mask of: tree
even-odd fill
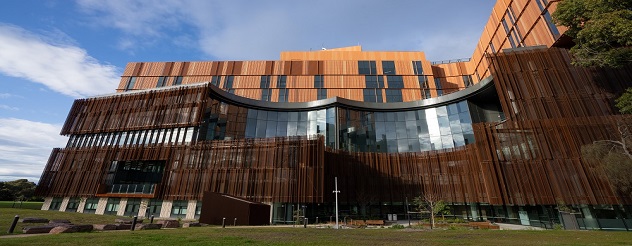
[[[622,95],[622,96],[616,99],[616,106],[622,114],[632,114],[632,88],[628,88]]]
[[[38,199],[34,195],[36,185],[34,182],[30,182],[26,179],[17,179],[19,180],[12,181],[0,182],[0,200],[18,200],[25,201]]]
[[[564,0],[557,5],[557,9],[553,14],[553,18],[556,24],[569,27],[565,34],[574,40],[575,44],[570,51],[574,56],[573,64],[582,66],[619,67],[632,61],[632,1],[628,0]]]
[[[435,215],[442,215],[449,214],[450,209],[446,202],[442,200],[440,195],[435,193],[427,193],[423,195],[418,197],[416,197],[413,201],[419,211],[423,213],[429,213],[431,218],[431,229],[435,227]]]
[[[581,146],[581,154],[583,159],[588,162],[594,164],[594,167],[604,172],[613,187],[624,194],[632,195],[632,125],[629,120],[629,116],[626,116],[617,122],[617,128],[619,139],[615,140],[599,140],[587,145]],[[617,107],[622,114],[632,114],[632,88],[628,88],[622,96],[616,99]]]

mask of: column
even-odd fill
[[[47,210],[49,209],[53,198],[51,197],[46,197],[42,206],[41,210]]]
[[[76,212],[79,213],[83,213],[87,198],[85,197],[81,197],[79,201],[78,207]]]
[[[60,206],[59,211],[65,211],[69,202],[70,197],[64,197],[62,200],[62,202]]]
[[[106,208],[107,202],[108,197],[102,197],[101,199],[100,197],[97,206],[97,208],[95,212],[95,214],[103,215]]]
[[[189,200],[187,206],[187,213],[184,219],[191,220],[195,219],[195,213],[197,202],[197,200]]]
[[[121,198],[119,205],[119,208],[117,212],[117,216],[124,216],[128,198]]]
[[[171,213],[171,210],[173,205],[173,201],[171,200],[164,200],[162,204],[160,216],[162,218],[169,218]]]

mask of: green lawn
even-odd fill
[[[537,231],[507,231],[485,230],[430,230],[388,229],[343,229],[339,230],[311,228],[305,229],[301,227],[292,228],[256,227],[230,227],[226,228],[212,227],[184,228],[166,230],[96,232],[53,235],[44,235],[16,238],[0,238],[0,245],[173,245],[243,245],[247,244],[264,245],[492,245],[496,246],[503,245],[632,245],[632,232],[586,231],[565,231],[559,230]],[[7,235],[7,230],[15,214],[21,217],[41,217],[49,219],[67,219],[76,224],[113,223],[117,216],[72,213],[26,209],[0,208],[0,236]],[[27,224],[19,223],[16,232]]]
[[[38,210],[41,209],[43,202],[22,202],[4,201],[0,201],[0,208],[19,208],[30,209],[34,209]]]
[[[416,231],[405,229],[400,230],[392,229],[343,229],[339,230],[311,228],[305,229],[301,227],[291,228],[253,227],[229,227],[224,229],[219,227],[203,227],[199,228],[183,228],[166,230],[134,231],[120,231],[46,235],[17,238],[0,238],[0,245],[81,245],[85,244],[96,245],[492,245],[496,246],[501,245],[630,245],[632,241],[632,232],[584,231],[565,231],[559,230],[537,231],[460,230],[438,230],[432,231],[426,230]]]

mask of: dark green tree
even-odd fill
[[[22,201],[35,200],[37,199],[34,195],[36,185],[34,182],[30,182],[26,179],[20,179],[12,181],[0,182],[0,200],[20,200]]]
[[[618,67],[623,65],[632,61],[632,1],[628,0],[564,0],[559,3],[556,11],[552,14],[556,24],[568,27],[568,30],[564,33],[575,41],[575,46],[571,48],[571,52],[574,56],[573,64],[583,66]]]
[[[628,88],[622,95],[622,96],[616,99],[616,106],[622,114],[632,114],[632,88]]]

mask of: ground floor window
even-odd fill
[[[62,198],[57,197],[53,198],[49,207],[49,210],[55,210],[55,211],[60,209],[63,198]]]
[[[124,215],[127,216],[133,216],[138,214],[140,208],[141,200],[140,198],[130,198],[132,199],[128,199],[125,209]]]
[[[151,199],[149,202],[147,209],[148,209],[146,216],[150,216],[153,215],[159,217],[161,212],[162,207],[162,203],[163,201],[159,199]]]
[[[195,219],[199,219],[201,213],[202,203],[201,201],[197,201],[195,211]]]
[[[175,200],[177,201],[173,201],[172,209],[171,213],[171,217],[174,218],[182,218],[186,217],[187,211],[188,202],[185,200]]]
[[[67,206],[65,210],[67,212],[76,212],[78,208],[80,200],[79,198],[70,198],[68,202]]]
[[[98,204],[99,199],[97,198],[88,198],[86,201],[84,208],[83,213],[87,213],[94,214],[96,211]]]
[[[108,198],[104,214],[115,215],[116,215],[119,209],[120,203],[120,198]]]

